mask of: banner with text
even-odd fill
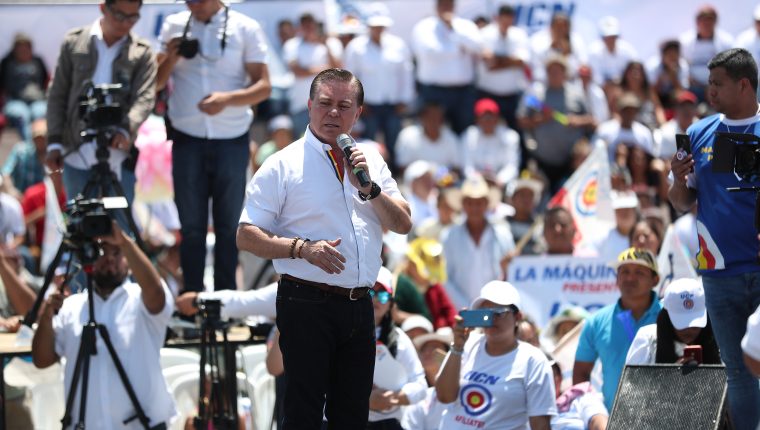
[[[592,313],[602,307],[615,302],[619,297],[619,291],[616,285],[616,274],[614,269],[610,267],[607,259],[595,257],[575,257],[568,255],[561,256],[522,256],[514,258],[510,264],[508,281],[513,284],[520,293],[522,305],[521,311],[529,315],[541,328],[545,328],[552,317],[564,307],[574,305],[583,307]]]

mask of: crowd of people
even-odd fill
[[[164,392],[156,356],[171,312],[192,318],[199,299],[219,298],[225,304],[224,317],[263,315],[276,318],[267,366],[282,382],[280,421],[282,428],[344,428],[348,429],[605,428],[625,364],[689,363],[691,346],[701,346],[700,362],[726,365],[730,418],[735,429],[754,429],[760,420],[758,325],[758,232],[754,231],[754,193],[728,193],[727,187],[758,185],[759,172],[714,171],[715,132],[758,134],[758,72],[755,58],[760,58],[760,6],[752,12],[753,26],[735,37],[720,30],[716,8],[706,5],[696,9],[694,29],[660,42],[654,58],[638,56],[649,48],[628,43],[615,16],[600,19],[597,40],[582,40],[569,14],[555,12],[548,27],[531,35],[515,24],[515,8],[503,3],[487,19],[457,16],[455,0],[437,0],[430,16],[416,23],[408,41],[393,34],[394,20],[385,4],[373,3],[334,36],[310,12],[278,23],[278,41],[268,44],[260,23],[219,0],[185,0],[187,10],[165,17],[156,45],[131,31],[140,18],[141,0],[103,0],[98,20],[65,34],[53,73],[34,52],[32,37],[20,33],[0,65],[0,90],[7,127],[19,137],[3,165],[0,189],[1,280],[0,327],[15,332],[32,306],[48,263],[45,236],[55,233],[49,204],[65,210],[65,201],[89,192],[94,166],[105,161],[115,177],[104,193],[122,192],[137,214],[141,206],[169,232],[158,238],[138,215],[147,256],[132,243],[127,217],[120,213],[95,268],[96,311],[129,363],[156,359],[148,372],[128,365],[126,371],[140,392]],[[604,258],[614,266],[620,299],[592,312],[565,302],[547,326],[537,326],[525,311],[517,286],[506,282],[515,259],[530,255]],[[67,385],[86,315],[81,275],[70,277],[70,290],[52,292],[40,311],[32,356],[41,368],[67,357]],[[580,241],[572,209],[548,202],[598,147],[607,155],[610,183],[614,225]],[[173,185],[168,195],[148,201],[136,195],[142,156],[136,143],[151,115],[162,116]],[[80,97],[108,84],[122,85],[113,97],[122,105],[122,116],[97,138],[82,139]],[[683,243],[700,278],[675,280],[657,297],[662,273],[657,259],[669,230]],[[127,394],[101,395],[87,426],[129,418]],[[253,291],[241,284],[239,273],[252,254],[273,267],[279,277],[260,279]],[[574,336],[578,344],[572,369],[563,369],[551,356],[555,346]],[[487,310],[494,324],[481,330],[464,327],[459,309]],[[170,422],[171,402],[165,396],[145,397],[153,422]],[[94,368],[103,375],[97,394],[116,382],[117,374],[103,361]],[[357,145],[342,149],[337,141],[348,132]],[[52,269],[59,284],[71,262]],[[602,363],[601,385],[592,382],[596,362]],[[676,134],[688,134],[690,145],[677,146]],[[207,259],[208,233],[214,233],[213,255]],[[99,145],[108,147],[106,156],[96,156]]]

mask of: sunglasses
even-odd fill
[[[136,23],[141,17],[139,13],[131,14],[126,14],[114,9],[112,5],[107,5],[106,7],[115,20],[119,22],[126,22],[132,24]]]
[[[373,289],[370,289],[369,292],[370,297],[377,300],[380,304],[385,304],[389,302],[391,296],[389,292],[385,291],[379,291],[379,292]]]

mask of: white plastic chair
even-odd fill
[[[162,370],[163,375],[167,385],[167,387],[171,387],[174,381],[180,377],[187,374],[193,374],[191,373],[199,374],[199,364],[181,364],[168,367]]]
[[[174,399],[177,409],[177,418],[172,424],[172,429],[183,430],[187,418],[196,414],[199,394],[199,383],[200,379],[199,372],[195,372],[182,375],[176,378],[170,386],[170,391]]]
[[[60,363],[56,363],[44,369],[37,369],[32,363],[14,357],[5,368],[5,380],[8,385],[18,387],[26,387],[31,394],[31,402],[30,411],[35,430],[47,430],[60,429],[61,423],[60,421],[65,412],[65,397],[63,379],[63,367]]]
[[[264,364],[262,362],[246,380],[247,384],[247,389],[252,403],[251,412],[255,430],[269,430],[272,424],[274,411],[275,399],[275,378],[267,372]]]
[[[198,365],[200,362],[200,355],[196,352],[178,348],[161,348],[160,353],[160,360],[161,368],[164,369],[174,366],[185,364],[194,364]]]
[[[266,348],[266,344],[258,344],[256,345],[249,345],[241,349],[242,362],[240,368],[242,368],[246,375],[250,376],[257,365],[265,362],[267,352]]]

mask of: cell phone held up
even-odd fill
[[[492,309],[472,309],[470,310],[463,310],[458,313],[463,318],[463,326],[468,328],[483,327],[489,327],[493,326],[494,312]]]
[[[701,345],[688,345],[684,347],[683,364],[697,365],[703,363],[703,350]]]
[[[679,134],[681,133],[675,135],[676,139],[676,144],[677,148],[676,157],[679,160],[683,160],[687,155],[691,154],[691,145],[690,138],[688,134]]]

